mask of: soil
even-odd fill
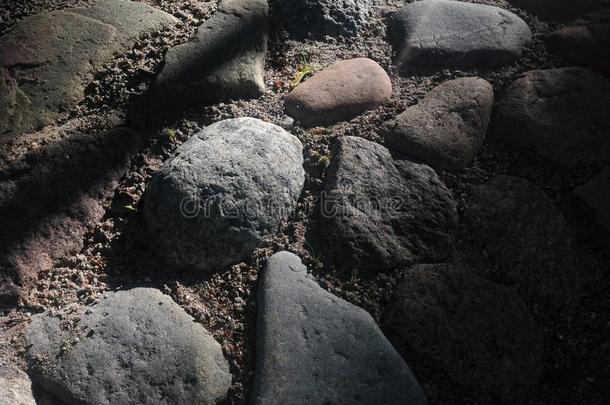
[[[528,70],[563,66],[563,62],[547,53],[543,36],[562,25],[544,23],[501,0],[472,1],[499,6],[519,14],[529,25],[535,37],[520,60],[507,67],[490,71],[445,71],[429,76],[400,77],[392,64],[393,51],[386,38],[385,24],[392,12],[407,2],[396,0],[380,0],[366,29],[356,39],[290,40],[273,17],[265,81],[268,90],[259,100],[241,100],[196,107],[172,117],[136,117],[129,115],[129,106],[143,93],[161,67],[163,54],[169,47],[192,38],[197,26],[214,12],[218,1],[158,0],[146,2],[181,19],[178,27],[144,39],[97,75],[87,90],[87,99],[56,125],[22,137],[4,146],[0,156],[3,165],[33,149],[84,130],[102,129],[125,123],[146,133],[146,143],[109,202],[104,219],[86,236],[83,251],[56,264],[52,270],[39,274],[37,285],[19,307],[0,313],[0,357],[14,358],[24,368],[23,354],[26,348],[22,332],[32,314],[67,307],[77,308],[94,302],[103,291],[140,286],[156,287],[168,294],[218,339],[230,364],[234,382],[227,403],[246,403],[253,376],[257,273],[272,253],[289,249],[301,257],[325,289],[369,311],[378,323],[405,268],[376,274],[363,269],[336,269],[324,264],[324,257],[310,248],[305,236],[315,218],[315,200],[322,187],[329,156],[329,146],[338,136],[353,135],[384,143],[378,132],[380,125],[423,97],[434,86],[453,77],[478,76],[491,81],[497,96],[519,74]],[[283,100],[304,57],[316,71],[339,60],[366,56],[378,62],[390,74],[395,94],[385,106],[346,122],[324,128],[289,128],[305,146],[306,185],[296,214],[285,222],[275,237],[244,262],[218,273],[207,275],[174,271],[157,255],[140,214],[143,193],[150,178],[177,146],[206,125],[227,118],[248,116],[285,126],[290,125],[283,111]],[[591,216],[573,196],[572,190],[600,171],[599,167],[559,170],[543,161],[493,141],[488,141],[473,166],[457,174],[438,172],[453,192],[461,212],[470,189],[501,173],[526,178],[540,187],[556,202],[573,229],[580,274],[584,282],[581,306],[573,315],[556,315],[543,307],[531,308],[544,336],[544,378],[530,399],[530,404],[605,404],[610,397],[610,274],[610,254],[608,240],[594,224]],[[474,404],[481,402],[465,388],[455,387],[433,371],[413,367],[431,404]],[[0,0],[0,34],[26,15],[90,3],[77,0]],[[606,11],[588,17],[581,22],[610,22],[609,1],[604,1]]]

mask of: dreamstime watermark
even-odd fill
[[[201,198],[197,196],[189,196],[180,201],[180,213],[186,219],[220,217],[227,219],[242,220],[252,220],[263,217],[271,217],[292,218],[296,216],[303,217],[309,217],[317,211],[322,218],[330,218],[346,216],[362,215],[374,219],[377,215],[386,219],[399,216],[404,211],[407,204],[405,200],[395,197],[374,198],[349,194],[328,193],[323,191],[319,195],[306,199],[296,210],[294,205],[281,200],[266,199],[262,200],[248,198],[238,199],[232,196],[214,196],[206,198]]]

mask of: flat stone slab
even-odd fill
[[[476,260],[477,256],[485,252],[485,259],[475,265],[482,266],[484,271],[493,268],[495,280],[515,287],[530,303],[534,302],[560,310],[569,310],[578,304],[580,279],[575,269],[570,230],[561,212],[545,193],[527,180],[509,176],[498,176],[482,186],[476,187],[466,201],[466,208],[463,214],[461,232],[461,239],[470,241],[472,248],[465,255],[467,261]]]
[[[365,58],[358,58],[338,62],[316,73],[313,77],[296,87],[285,99],[285,109],[288,115],[305,126],[328,125],[341,121],[350,119],[368,110],[376,109],[390,98],[392,94],[392,87],[390,79],[386,72],[375,61]]]
[[[515,14],[497,7],[450,0],[424,0],[411,3],[395,13],[390,24],[390,37],[397,50],[396,64],[404,74],[419,73],[431,73],[444,69],[492,68],[508,64],[519,58],[525,45],[531,40],[531,32],[526,23]]]
[[[299,38],[322,38],[326,36],[341,36],[352,37],[356,36],[367,22],[373,7],[375,6],[374,1],[370,0],[345,0],[341,1],[329,0],[303,0],[299,1],[287,0],[281,0],[276,3],[278,15],[285,29],[293,36]]]
[[[209,333],[170,298],[155,289],[137,288],[131,290],[105,293],[99,302],[78,315],[78,327],[72,328],[69,320],[72,315],[64,314],[63,321],[46,313],[35,315],[26,332],[29,347],[27,355],[32,367],[34,381],[66,403],[100,405],[145,403],[166,404],[215,404],[224,399],[231,384],[231,375],[220,345]]]
[[[307,270],[298,257],[288,252],[280,252],[271,257],[262,273],[258,286],[256,354],[256,367],[251,403],[256,405],[289,404],[427,404],[426,397],[408,366],[384,336],[371,316],[363,310],[325,291],[307,274]]]
[[[327,172],[326,185],[321,204],[320,227],[317,237],[319,248],[325,258],[339,266],[359,267],[375,270],[389,269],[418,262],[435,262],[444,260],[451,249],[457,229],[457,208],[452,194],[429,166],[405,160],[394,161],[389,151],[379,144],[357,137],[346,136],[338,139],[333,152],[332,162]]]
[[[240,118],[221,121],[211,125],[194,135],[177,149],[174,155],[152,179],[146,191],[144,215],[152,235],[165,259],[176,267],[197,269],[203,271],[217,271],[243,260],[267,238],[275,232],[282,221],[291,214],[301,193],[305,178],[303,169],[302,144],[297,138],[278,126],[252,118]]]
[[[0,228],[0,307],[15,305],[18,300],[35,282],[39,272],[48,270],[59,260],[82,249],[83,238],[105,214],[104,205],[112,196],[119,181],[128,170],[141,141],[141,135],[124,127],[92,134],[77,134],[28,152],[20,158],[0,169],[0,217],[2,221]]]
[[[593,212],[598,223],[610,233],[610,168],[606,168],[586,183],[575,190],[576,193]]]
[[[385,135],[386,146],[392,149],[438,169],[457,171],[471,165],[484,143],[493,108],[494,96],[492,85],[481,78],[469,77],[447,81],[436,87],[416,105],[409,108],[386,124],[387,131]]]
[[[568,67],[558,69],[529,71],[517,78],[500,98],[497,104],[493,120],[492,136],[505,142],[513,144],[544,158],[554,165],[570,167],[605,162],[610,162],[610,82],[600,74],[580,68]]]
[[[198,29],[194,40],[172,48],[166,53],[164,67],[145,99],[145,103],[158,107],[160,102],[164,109],[178,109],[197,104],[207,104],[230,99],[259,97],[265,90],[264,75],[268,36],[268,6],[266,0],[223,0],[215,14],[203,23]]]
[[[84,99],[84,90],[91,81],[94,73],[110,62],[115,54],[131,49],[140,35],[157,31],[164,27],[177,23],[177,19],[168,14],[141,3],[119,0],[100,0],[88,9],[71,9],[46,13],[27,17],[20,21],[0,39],[0,100],[4,101],[0,106],[0,141],[11,138],[17,134],[36,130],[55,121],[61,114],[68,111]]]
[[[28,375],[13,365],[5,362],[0,360],[0,404],[7,405],[37,405],[32,392],[32,383]]]
[[[384,326],[403,355],[417,363],[429,365],[438,379],[442,381],[448,379],[463,387],[476,398],[486,403],[523,403],[540,379],[542,370],[541,336],[525,303],[513,289],[498,285],[462,268],[449,264],[416,265],[405,272],[405,276],[398,286],[393,302],[384,320]]]

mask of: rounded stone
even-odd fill
[[[409,108],[386,124],[385,142],[389,148],[416,159],[437,169],[456,171],[463,169],[471,164],[483,145],[493,109],[494,95],[492,85],[481,78],[467,77],[448,81],[436,87],[416,105]]]
[[[376,109],[389,99],[392,94],[392,85],[389,77],[382,67],[374,61],[366,58],[357,58],[339,62],[317,73],[312,77],[294,89],[285,99],[285,109],[286,113],[305,126],[328,125],[341,121],[350,119],[368,110]]]
[[[491,134],[495,138],[518,146],[542,157],[555,165],[564,166],[576,166],[610,161],[610,82],[600,74],[580,68],[569,67],[556,69],[528,71],[515,80],[506,91],[497,104]]]
[[[145,195],[144,216],[152,235],[160,250],[161,255],[171,264],[180,268],[190,268],[202,271],[220,270],[244,259],[274,233],[281,222],[291,214],[301,193],[304,182],[302,144],[297,138],[278,126],[252,118],[238,118],[218,122],[207,127],[181,145],[150,182]]]

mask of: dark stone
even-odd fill
[[[607,75],[610,74],[610,51],[610,25],[576,26],[565,27],[551,32],[547,38],[547,46],[551,52],[563,58],[571,63],[586,67],[590,67]]]
[[[320,240],[320,249],[324,257],[341,266],[363,267],[369,269],[387,269],[424,261],[441,261],[446,258],[452,246],[457,226],[457,210],[452,194],[440,180],[434,170],[427,166],[409,161],[394,161],[388,150],[380,145],[362,138],[347,136],[339,139],[335,147],[331,165],[328,170],[321,215]]]

